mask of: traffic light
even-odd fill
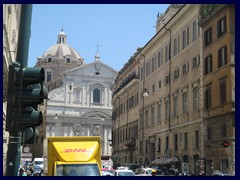
[[[10,134],[17,133],[18,131],[18,120],[17,122],[18,110],[19,94],[19,84],[20,86],[19,80],[19,76],[18,76],[20,69],[20,64],[19,64],[15,62],[9,66],[8,81],[8,86],[7,101],[7,105],[6,124],[6,130],[9,131]]]
[[[33,144],[37,142],[39,138],[39,133],[37,129],[35,128],[37,127],[29,127],[31,128],[26,128],[23,130],[22,137],[22,144]]]
[[[224,148],[228,147],[229,145],[229,143],[225,140],[222,144]]]
[[[27,67],[20,70],[21,74],[21,81],[20,81],[22,86],[21,109],[22,109],[21,114],[20,130],[24,131],[23,132],[22,140],[22,144],[31,144],[35,143],[38,137],[39,133],[35,126],[40,126],[38,125],[42,124],[43,118],[42,112],[38,110],[38,105],[42,103],[47,97],[48,93],[46,89],[43,84],[44,82],[45,76],[44,69],[42,68],[31,68]]]
[[[25,67],[23,68],[19,63],[14,63],[9,66],[8,89],[7,109],[6,124],[6,130],[13,134],[22,130],[23,134],[23,138],[22,144],[28,143],[30,139],[32,140],[36,139],[36,136],[38,133],[37,129],[35,129],[35,126],[39,126],[43,120],[43,116],[41,111],[38,111],[38,105],[42,103],[47,97],[48,93],[46,89],[43,84],[45,77],[44,69],[39,67],[35,68]],[[34,143],[33,141],[30,142]]]

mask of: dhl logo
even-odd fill
[[[60,153],[76,153],[80,152],[84,153],[93,152],[91,150],[83,149],[79,148],[81,149],[74,148],[76,149],[68,148],[70,149],[63,149],[65,150]]]

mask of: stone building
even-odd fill
[[[44,123],[38,128],[40,132],[40,139],[37,148],[35,143],[32,147],[33,155],[35,157],[47,157],[47,136],[89,136],[100,135],[102,138],[102,158],[110,158],[111,154],[111,149],[110,142],[107,140],[111,139],[112,129],[112,94],[111,87],[117,74],[115,70],[105,64],[101,61],[99,53],[96,53],[94,62],[88,64],[84,64],[84,60],[77,51],[67,44],[67,36],[62,30],[57,37],[57,44],[52,46],[40,57],[38,57],[36,65],[44,68],[45,72],[45,76],[46,86],[49,92],[48,95],[48,99],[42,109],[45,112]]]
[[[138,48],[138,50],[118,74],[113,90],[113,159],[115,164],[134,163],[139,163],[145,165],[151,165],[157,158],[159,164],[167,167],[174,165],[181,171],[186,171],[190,174],[198,174],[202,172],[206,172],[206,122],[211,122],[205,120],[206,115],[204,94],[206,94],[204,84],[206,81],[204,70],[205,65],[204,58],[206,49],[204,49],[204,38],[202,29],[199,25],[200,10],[205,7],[198,4],[188,4],[184,5],[170,5],[164,14],[157,16],[157,32],[151,40],[142,48]],[[231,120],[228,125],[230,135],[232,135],[235,120],[233,116],[228,116]],[[229,78],[230,92],[229,97],[233,97],[234,79]],[[234,69],[225,69],[229,74],[233,74]],[[234,55],[230,57],[234,60]],[[234,173],[229,169],[229,173]],[[225,115],[220,117],[225,118]]]
[[[16,61],[16,57],[18,42],[19,27],[20,21],[21,8],[21,4],[3,4],[3,174],[5,174],[6,166],[7,147],[9,140],[9,134],[6,130],[5,132],[6,120],[6,113],[7,101],[8,81],[8,71],[9,65]]]
[[[235,5],[219,5],[202,5],[200,13],[200,24],[202,28],[203,36],[203,43],[202,48],[203,54],[202,58],[203,68],[203,82],[204,94],[203,94],[205,102],[204,109],[204,126],[205,130],[204,141],[206,167],[206,171],[209,175],[215,171],[220,171],[224,173],[228,173],[235,174]]]

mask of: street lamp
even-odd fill
[[[149,96],[149,95],[145,87],[145,93],[144,91],[143,96],[144,98]]]

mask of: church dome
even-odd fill
[[[43,53],[42,58],[45,59],[50,58],[48,57],[53,57],[55,59],[59,59],[70,58],[72,62],[73,60],[83,61],[83,59],[76,50],[67,44],[67,38],[66,34],[62,31],[58,34],[57,39],[57,44],[54,45],[50,47],[47,51]]]

